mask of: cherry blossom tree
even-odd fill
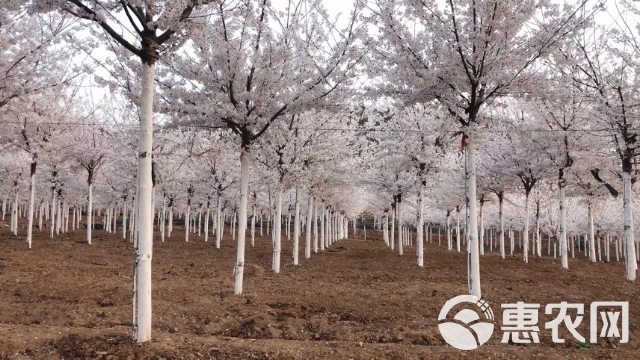
[[[466,178],[469,213],[468,236],[471,251],[470,270],[471,295],[481,296],[477,226],[476,161],[476,126],[483,121],[483,109],[495,99],[508,94],[521,91],[527,84],[527,73],[531,71],[538,60],[551,50],[563,37],[584,20],[578,15],[587,0],[574,7],[565,8],[545,2],[451,0],[447,2],[406,0],[392,1],[371,0],[367,3],[379,25],[380,36],[377,40],[380,45],[376,50],[379,66],[391,69],[384,74],[389,79],[381,91],[403,97],[406,101],[419,102],[438,100],[460,125],[466,145]],[[532,21],[538,24],[534,27],[528,26]],[[537,22],[533,19],[545,19]]]
[[[171,104],[180,115],[180,121],[216,127],[226,126],[236,134],[241,149],[240,158],[241,169],[238,242],[234,292],[241,295],[244,266],[244,249],[247,218],[248,188],[251,144],[261,137],[275,122],[288,118],[314,106],[320,106],[330,101],[339,87],[348,85],[352,73],[361,56],[354,49],[359,30],[357,26],[358,10],[354,10],[346,26],[341,27],[330,19],[320,1],[291,1],[284,11],[279,11],[268,1],[258,3],[248,0],[220,4],[211,21],[193,40],[193,53],[176,55],[175,71],[179,74],[180,81],[166,85],[172,89],[172,97],[177,98]]]

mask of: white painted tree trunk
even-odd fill
[[[207,203],[207,207],[205,216],[204,231],[204,237],[205,235],[204,241],[207,242],[208,242],[209,229],[210,211],[209,206],[209,200]]]
[[[222,205],[222,200],[220,195],[218,195],[217,204],[216,236],[216,248],[220,250],[221,243],[221,239],[223,232],[224,224],[222,218],[222,213],[221,209]]]
[[[318,254],[318,241],[319,243],[318,234],[318,208],[316,200],[315,201],[315,197],[313,203],[314,201],[313,212],[314,212],[313,217],[313,228],[314,234],[313,243],[314,253]]]
[[[623,199],[624,221],[624,244],[626,248],[626,254],[625,258],[626,266],[626,277],[628,281],[635,281],[636,277],[636,259],[632,217],[631,190],[631,177],[629,172],[623,171]]]
[[[566,225],[565,193],[564,184],[560,181],[558,190],[559,196],[559,221],[558,238],[559,242],[562,268],[564,269],[568,269],[568,259]]]
[[[456,209],[457,218],[456,219],[456,241],[457,251],[460,252],[461,250],[461,246],[462,238],[460,232],[460,210],[458,206]]]
[[[255,245],[255,220],[256,212],[255,205],[252,206],[251,226],[251,244],[253,248]]]
[[[505,247],[504,226],[503,202],[502,198],[499,202],[499,223],[500,227],[499,244],[500,257],[505,260],[506,254]]]
[[[529,244],[529,194],[525,194],[525,226],[523,234],[524,236],[524,246],[523,250],[524,262],[528,264]]]
[[[274,228],[275,237],[273,253],[273,264],[272,268],[275,273],[280,273],[280,259],[281,247],[282,213],[282,207],[283,189],[281,184],[277,188],[276,203],[276,212]]]
[[[50,233],[50,237],[53,238],[55,229],[56,208],[57,194],[56,190],[54,188],[53,190],[52,201],[51,205],[50,216],[51,224]],[[87,226],[90,226],[89,222],[87,222]]]
[[[539,257],[543,256],[541,254],[542,248],[541,241],[541,237],[539,224],[539,220],[540,219],[536,218],[536,242],[537,256]]]
[[[309,193],[309,200],[307,212],[306,227],[305,250],[305,259],[310,258],[311,254],[311,230],[313,215],[313,208],[314,206],[313,201],[313,197]]]
[[[291,214],[289,210],[288,212],[286,226],[286,235],[288,240],[290,240],[291,239],[290,232]]]
[[[295,192],[295,211],[294,218],[293,251],[293,265],[299,265],[299,248],[300,226],[300,215],[299,192],[297,186]],[[288,218],[291,219],[291,216]]]
[[[400,200],[397,204],[397,209],[398,215],[397,213],[398,223],[398,254],[402,256],[403,254],[403,240],[401,235],[402,227],[402,221],[401,204]]]
[[[481,201],[480,204],[479,214],[480,220],[479,244],[479,253],[480,255],[484,255],[485,236],[484,235],[484,213],[483,209],[484,205],[484,201]]]
[[[173,224],[173,207],[171,207],[169,208],[168,221],[167,237],[170,238],[172,230]]]
[[[91,245],[92,231],[92,227],[91,225],[93,221],[92,217],[93,213],[93,209],[92,204],[93,206],[92,187],[92,182],[88,182],[88,195],[87,216],[87,227],[86,240],[89,245]]]
[[[142,88],[140,104],[140,120],[139,159],[138,165],[139,171],[136,225],[137,238],[135,250],[135,277],[134,314],[136,314],[136,320],[134,324],[134,339],[139,343],[151,340],[152,307],[151,298],[152,283],[151,276],[153,237],[152,178],[152,152],[153,130],[153,109],[155,65],[143,62],[142,83]]]
[[[510,255],[512,255],[513,256],[515,248],[515,244],[514,231],[511,229],[509,229],[510,247]]]
[[[31,163],[30,185],[29,188],[29,201],[28,214],[27,237],[26,241],[27,243],[27,248],[31,250],[32,244],[33,223],[34,213],[35,191],[35,184],[36,162]]]
[[[590,199],[588,205],[589,227],[589,246],[590,262],[596,262],[596,250],[595,241],[594,220],[593,207]],[[598,253],[599,251],[599,241],[598,243]]]
[[[198,211],[197,224],[198,230],[198,234],[199,238],[201,236],[202,222],[202,212],[200,211]]]
[[[420,187],[418,202],[418,211],[419,215],[417,227],[417,264],[420,268],[424,266],[424,260],[423,237],[424,211],[424,189],[425,185],[423,181]]]
[[[324,201],[321,201],[321,208],[322,210],[320,222],[320,250],[323,251],[325,250],[325,220],[326,208],[324,204]]]
[[[451,215],[447,214],[446,221],[446,234],[447,238],[448,250],[453,250],[452,237],[450,221],[450,216]]]
[[[383,226],[383,238],[385,242],[386,245],[389,246],[389,240],[388,227],[389,229],[388,223],[389,221],[388,216],[388,212],[387,212],[382,219],[383,223],[382,228]],[[354,223],[355,225],[355,220]]]
[[[232,220],[232,240],[236,241],[236,224],[237,214],[235,210],[234,209]]]
[[[189,240],[190,220],[190,214],[191,216],[190,207],[190,200],[188,200],[187,208],[185,218],[184,225],[185,223],[185,242],[188,242]]]
[[[73,219],[71,222],[71,229],[72,231],[76,229],[76,218],[78,211],[78,209],[75,205],[73,208]],[[40,216],[40,227],[42,227],[42,216]],[[40,215],[42,215],[42,207],[40,207]]]
[[[237,255],[237,258],[234,273],[235,273],[234,294],[238,295],[242,294],[243,286],[243,276],[245,261],[245,242],[247,222],[248,190],[249,176],[249,158],[248,149],[243,148],[240,155],[241,169],[240,197],[239,212],[239,221]]]
[[[326,247],[328,247],[332,245],[333,241],[333,215],[331,210],[327,211],[326,232],[326,244],[325,242]]]
[[[395,226],[396,212],[396,208],[395,206],[392,210],[391,228],[390,235],[391,235],[390,242],[390,247],[391,251],[394,251],[395,243]]]
[[[125,239],[126,239],[127,234],[127,230],[128,212],[128,208],[126,200],[123,204],[122,217],[122,238]]]
[[[470,249],[469,272],[470,294],[475,296],[481,299],[480,270],[479,255],[478,238],[477,233],[478,229],[477,222],[476,172],[475,150],[475,141],[473,136],[468,136],[465,153],[467,162],[465,170],[466,175],[467,195],[469,211],[469,223],[467,228],[470,233],[466,234],[469,243],[468,245]]]

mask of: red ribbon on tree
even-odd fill
[[[462,137],[461,142],[460,152],[463,152],[465,148],[466,144],[466,141],[467,137],[465,133],[462,133]]]

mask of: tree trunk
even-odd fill
[[[466,235],[468,239],[470,250],[469,272],[470,294],[475,296],[481,298],[480,272],[478,238],[477,233],[478,230],[477,223],[476,173],[475,148],[475,142],[472,135],[467,140],[465,155],[466,155],[467,165],[465,168],[467,189],[467,195],[469,210],[469,223],[467,227],[469,233]]]
[[[170,238],[172,230],[173,222],[173,207],[171,207],[169,208],[168,221],[168,230],[167,237]]]
[[[479,212],[480,222],[479,243],[479,253],[480,255],[484,255],[484,246],[485,242],[484,235],[484,211],[483,213],[484,201],[482,200],[481,199]]]
[[[311,230],[313,215],[313,208],[314,206],[313,201],[313,197],[309,194],[306,224],[306,228],[305,251],[305,259],[310,258],[311,252]]]
[[[528,264],[529,244],[529,193],[525,193],[525,228],[523,233],[524,243],[523,253],[524,257],[524,262]]]
[[[93,221],[93,209],[92,205],[93,200],[92,195],[92,175],[89,175],[88,190],[88,194],[87,217],[87,227],[86,240],[89,245],[91,245],[92,233],[92,227],[91,225]]]
[[[241,168],[240,198],[239,213],[239,221],[237,255],[237,259],[235,269],[235,277],[234,294],[238,295],[242,294],[243,286],[243,276],[245,257],[245,239],[247,223],[248,188],[249,178],[249,156],[247,148],[243,148],[240,156]]]
[[[460,252],[461,250],[461,240],[462,240],[460,232],[460,209],[458,206],[456,209],[457,216],[456,221],[456,241],[457,251]]]
[[[26,240],[28,249],[31,249],[32,245],[32,233],[34,213],[35,189],[35,176],[37,164],[35,161],[31,163],[29,194],[28,220],[27,231],[27,238]]]
[[[51,225],[50,232],[50,237],[53,238],[55,229],[55,214],[57,197],[57,193],[55,189],[53,189],[52,200],[50,214]],[[87,226],[90,226],[90,224],[87,220]]]
[[[589,199],[588,205],[589,227],[589,246],[590,262],[596,262],[596,248],[595,243],[594,220],[593,207],[591,201]],[[599,242],[598,247],[599,249]]]
[[[420,187],[418,202],[418,211],[419,217],[417,227],[417,264],[420,268],[424,266],[424,262],[423,235],[424,213],[424,204],[423,206],[424,198],[424,193],[425,183],[423,180]]]
[[[631,176],[629,171],[624,171],[628,169],[623,169],[623,198],[624,222],[624,242],[626,249],[626,254],[625,258],[626,266],[626,276],[628,281],[635,281],[636,275],[636,259],[632,218],[631,189]]]
[[[276,215],[274,227],[275,238],[273,254],[273,270],[276,274],[280,272],[280,263],[281,241],[281,230],[282,226],[281,222],[282,216],[282,205],[283,191],[282,186],[280,183],[277,190],[276,201]]]
[[[222,218],[221,210],[222,202],[220,194],[218,194],[217,209],[216,231],[216,248],[220,250],[221,243],[221,239],[223,231],[224,225]]]
[[[191,200],[189,199],[188,199],[186,212],[184,224],[185,224],[185,242],[188,242],[189,238],[190,222],[191,219],[190,214],[191,216],[190,208],[191,208],[190,204]]]
[[[564,184],[562,180],[558,183],[559,187],[559,220],[558,239],[560,248],[561,262],[563,269],[568,269],[568,259],[566,225],[565,193]]]
[[[314,230],[313,239],[313,249],[314,253],[318,254],[318,240],[319,242],[318,235],[318,208],[316,199],[314,197],[313,202],[314,203],[313,210],[313,232]]]
[[[452,235],[450,221],[450,215],[448,212],[446,219],[446,230],[447,242],[448,250],[453,250]]]
[[[398,212],[397,216],[398,226],[398,253],[399,255],[403,255],[403,241],[401,231],[402,231],[401,214],[401,201],[398,201],[397,206],[397,212]]]
[[[152,179],[152,152],[153,130],[153,108],[155,64],[143,61],[142,87],[140,110],[139,168],[138,195],[138,212],[136,218],[136,227],[138,235],[135,251],[135,299],[134,310],[137,316],[134,325],[134,338],[139,343],[151,340],[151,324],[152,320],[151,295],[152,284],[151,275],[153,236]]]
[[[297,186],[295,192],[295,196],[294,233],[293,238],[294,236],[293,243],[293,265],[299,265],[299,248],[300,226],[300,215],[299,192]]]
[[[207,242],[208,242],[209,229],[210,211],[210,205],[208,200],[207,203],[207,207],[205,216],[204,231],[204,237],[205,235],[204,241]]]
[[[324,203],[324,201],[321,201],[321,208],[322,210],[320,222],[320,250],[323,251],[325,250],[325,217],[326,209]]]
[[[382,225],[383,233],[383,238],[385,242],[386,245],[389,246],[389,236],[388,231],[389,227],[388,225],[389,221],[388,216],[388,212],[386,212],[382,219],[383,223]],[[355,225],[355,220],[354,223]],[[354,234],[355,236],[355,231]]]

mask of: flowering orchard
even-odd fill
[[[0,158],[2,215],[14,235],[33,248],[33,231],[47,231],[52,238],[68,231],[85,231],[89,246],[96,227],[123,236],[134,247],[133,310],[134,339],[140,343],[151,339],[151,275],[154,233],[167,242],[183,223],[185,241],[212,241],[219,250],[226,223],[237,246],[233,293],[242,294],[246,254],[263,234],[273,238],[272,271],[279,274],[283,261],[298,265],[364,226],[379,232],[390,250],[404,256],[415,256],[419,268],[430,261],[423,244],[434,239],[450,251],[468,251],[469,294],[481,297],[480,269],[483,255],[496,251],[500,257],[558,257],[564,270],[579,251],[590,261],[624,261],[627,281],[635,281],[640,243],[633,224],[640,212],[635,195],[640,117],[638,79],[640,72],[637,22],[628,18],[640,15],[637,3],[622,1],[614,7],[586,0],[563,6],[544,1],[472,1],[356,0],[337,17],[319,0],[171,0],[153,1],[78,0],[12,1],[0,4],[0,120],[4,130],[0,135],[4,156]],[[26,218],[26,229],[18,227],[19,218]],[[283,250],[285,235],[293,245]]]

